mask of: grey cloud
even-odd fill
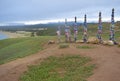
[[[0,22],[11,21],[34,20],[48,19],[55,18],[71,17],[76,16],[81,17],[85,14],[88,14],[88,17],[92,18],[93,17],[97,17],[97,13],[100,11],[102,11],[104,16],[102,17],[108,17],[111,13],[111,9],[114,8],[115,8],[115,15],[119,17],[120,11],[120,4],[119,6],[120,1],[118,0],[0,0]]]

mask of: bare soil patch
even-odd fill
[[[91,57],[93,59],[92,62],[92,63],[96,64],[96,69],[94,70],[94,74],[92,76],[88,78],[88,81],[120,81],[120,48],[119,48],[116,46],[106,46],[98,45],[82,44],[70,44],[68,48],[60,49],[59,50],[59,45],[53,44],[54,45],[50,45],[44,50],[39,52],[39,53],[28,56],[27,57],[18,59],[2,65],[0,65],[0,81],[19,81],[19,78],[23,72],[27,71],[29,65],[33,65],[38,63],[45,59],[46,58],[50,56],[57,56],[67,54],[73,55],[74,54],[85,56]],[[75,47],[78,45],[83,45],[94,46],[94,48],[90,49],[80,49]]]

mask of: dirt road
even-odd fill
[[[79,55],[88,56],[92,58],[93,59],[92,61],[95,65],[96,63],[96,70],[95,68],[94,73],[90,78],[89,76],[88,81],[120,81],[120,48],[119,48],[115,46],[112,47],[99,45],[91,45],[95,47],[92,49],[80,49],[76,48],[76,44],[70,44],[70,46],[69,48],[61,49],[58,48],[58,45],[52,45],[48,47],[50,48],[47,48],[44,50],[36,54],[22,58],[16,60],[2,65],[0,65],[0,81],[18,81],[20,76],[20,75],[26,71],[27,71],[27,67],[28,65],[32,65],[36,64],[40,62],[46,58],[53,55],[57,56],[65,54],[75,54]],[[84,45],[83,43],[82,45]]]

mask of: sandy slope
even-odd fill
[[[25,34],[17,33],[13,32],[15,33],[4,31],[0,31],[0,33],[2,33],[6,35],[10,38],[15,38],[22,37],[26,37]]]
[[[47,47],[50,47],[36,54],[23,58],[10,62],[6,64],[0,65],[0,81],[18,81],[19,78],[21,74],[27,70],[27,66],[29,65],[36,64],[40,62],[46,58],[52,55],[56,55],[56,56],[64,54],[76,54],[80,55],[87,56],[91,57],[93,60],[93,64],[94,62],[97,66],[98,67],[94,70],[94,74],[89,78],[88,77],[88,81],[120,81],[120,69],[119,71],[120,67],[120,48],[116,47],[117,46],[110,47],[99,45],[93,45],[96,47],[92,49],[80,49],[76,48],[76,44],[72,44],[71,43],[70,48],[60,49],[59,50],[58,45],[51,45]]]

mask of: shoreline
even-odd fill
[[[5,34],[7,36],[9,37],[7,38],[16,38],[25,37],[29,37],[29,35],[25,35],[25,33],[12,32],[4,31],[0,31],[0,33]]]

